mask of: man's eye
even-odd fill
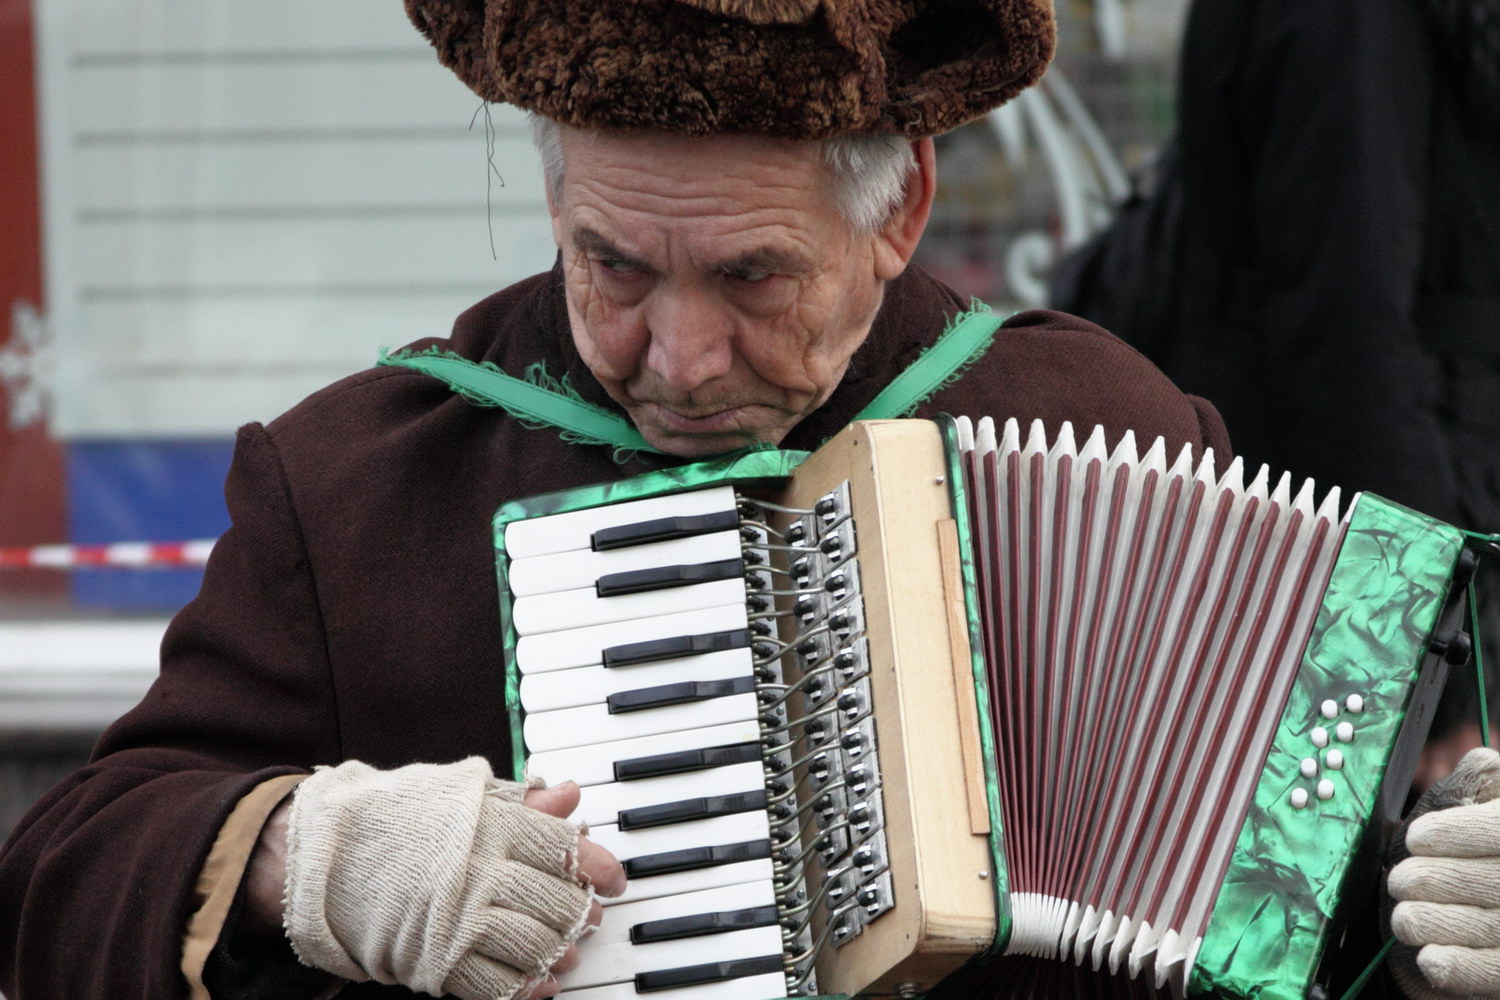
[[[633,276],[641,273],[641,269],[634,263],[618,259],[600,258],[597,263],[612,274],[624,276]]]
[[[742,269],[728,272],[729,276],[737,281],[752,284],[757,284],[765,281],[774,276],[771,271],[758,269]]]

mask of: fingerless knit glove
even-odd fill
[[[354,981],[375,980],[438,996],[452,994],[465,1000],[505,1000],[541,978],[584,930],[593,894],[576,876],[579,826],[520,804],[528,786],[496,779],[482,757],[445,765],[417,764],[383,772],[356,761],[318,770],[298,787],[290,812],[287,840],[285,928],[297,955],[305,963]]]

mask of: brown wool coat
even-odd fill
[[[563,445],[554,430],[526,430],[499,410],[472,406],[426,375],[380,367],[340,381],[269,424],[242,427],[225,491],[234,524],[214,551],[200,595],[179,614],[164,641],[162,674],[140,705],[106,732],[91,764],[47,794],[21,823],[0,858],[0,989],[10,1000],[167,998],[186,995],[179,963],[197,875],[227,814],[248,790],[270,777],[355,758],[383,767],[484,754],[503,769],[509,759],[489,522],[495,507],[510,498],[637,474],[666,461],[657,458],[616,466],[605,448]],[[983,360],[920,411],[1105,424],[1113,441],[1124,430],[1227,452],[1224,428],[1210,405],[1180,393],[1135,351],[1084,321],[1054,313],[1030,312],[1011,318]],[[493,295],[463,314],[447,347],[515,373],[542,359],[554,375],[566,371],[585,396],[612,406],[578,359],[569,337],[558,269]],[[966,306],[958,296],[915,268],[890,286],[872,334],[831,401],[794,430],[785,446],[809,450],[836,431]],[[292,997],[290,988],[248,985],[214,995]],[[410,996],[405,990],[364,985],[344,996]]]

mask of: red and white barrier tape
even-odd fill
[[[101,545],[75,545],[67,544],[26,547],[0,547],[0,569],[27,568],[71,569],[92,568],[196,568],[204,565],[215,543],[213,539],[156,543],[132,542]]]

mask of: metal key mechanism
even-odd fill
[[[766,734],[767,745],[786,747],[786,769],[767,769],[770,787],[801,790],[800,797],[786,792],[772,808],[772,839],[777,868],[785,886],[798,886],[803,899],[783,898],[788,945],[797,940],[788,975],[789,995],[806,995],[814,985],[812,966],[822,948],[839,946],[858,936],[866,925],[893,906],[869,680],[869,658],[858,556],[849,487],[845,482],[818,499],[809,511],[762,508],[741,497],[741,513],[757,525],[768,522],[772,511],[791,516],[780,545],[766,543],[767,564],[754,563],[756,573],[774,575],[775,585],[759,591],[790,611],[795,628],[776,642],[761,639],[759,664],[773,652],[784,676],[796,679],[782,689],[788,713],[784,726]],[[816,926],[812,915],[820,908],[824,915]]]

